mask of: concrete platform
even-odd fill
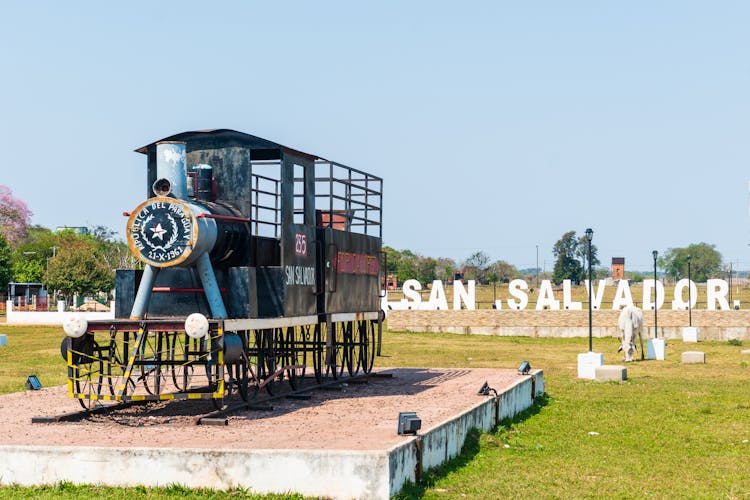
[[[698,351],[687,351],[682,353],[681,362],[684,364],[703,364],[706,362],[705,357],[705,353]]]
[[[311,400],[275,402],[273,412],[252,412],[230,418],[229,426],[195,426],[193,415],[174,414],[174,408],[186,408],[180,401],[154,409],[136,425],[129,415],[92,417],[76,423],[30,424],[31,416],[71,411],[64,387],[0,396],[0,420],[10,424],[0,429],[0,461],[3,465],[0,484],[52,484],[60,481],[121,486],[162,486],[172,484],[220,489],[240,486],[251,489],[254,493],[296,492],[313,497],[386,499],[399,491],[407,481],[417,481],[423,472],[457,456],[471,429],[491,430],[503,418],[511,417],[532,406],[534,397],[544,392],[543,371],[534,369],[530,375],[518,375],[515,369],[382,369],[393,378],[372,378],[368,384],[348,384],[335,391],[315,391]],[[422,420],[422,429],[417,436],[397,436],[397,411],[414,411]],[[498,392],[498,396],[481,396],[476,393],[485,381]],[[59,404],[50,408],[50,398]],[[35,400],[46,396],[44,404]]]
[[[602,382],[614,381],[621,382],[627,380],[627,371],[625,367],[620,365],[603,365],[595,368],[595,381]]]
[[[587,352],[585,353],[581,353],[577,355],[578,378],[586,379],[590,379],[592,380],[596,378],[596,368],[602,366],[604,363],[604,353]]]
[[[750,355],[750,349],[743,349],[745,350],[741,350],[741,354],[744,355]]]
[[[698,327],[682,327],[682,337],[684,342],[694,342],[692,343],[698,342]]]

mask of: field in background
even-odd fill
[[[645,361],[627,365],[629,380],[624,384],[584,381],[576,379],[576,356],[587,349],[587,339],[548,339],[408,333],[384,332],[383,356],[376,359],[376,366],[461,368],[484,367],[517,368],[523,359],[544,370],[547,396],[522,418],[505,423],[489,434],[474,433],[460,457],[429,475],[422,484],[409,486],[402,498],[609,497],[633,498],[638,497],[747,498],[750,490],[750,393],[748,389],[750,356],[739,353],[743,347],[726,343],[702,342],[698,344],[668,343],[666,361]],[[26,375],[36,372],[45,386],[65,383],[65,365],[58,351],[62,334],[59,328],[3,327],[0,332],[8,334],[8,347],[0,348],[0,393],[22,390]],[[64,485],[46,488],[0,488],[0,497],[89,498],[92,494],[115,498],[146,498],[188,495],[197,498],[259,498],[242,489],[229,492],[191,491],[178,487],[157,490],[148,488],[117,489]],[[620,363],[617,338],[594,339],[594,350],[605,353],[606,363]],[[680,353],[687,350],[705,350],[708,362],[704,365],[680,365]]]

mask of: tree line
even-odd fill
[[[473,279],[482,284],[497,283],[506,283],[513,279],[522,278],[528,281],[536,278],[549,280],[558,285],[565,279],[578,284],[588,278],[589,243],[585,235],[579,236],[572,230],[563,234],[553,247],[555,262],[551,274],[534,268],[521,270],[504,260],[492,260],[484,251],[477,251],[459,263],[451,258],[423,256],[410,250],[397,250],[385,245],[386,263],[386,273],[396,275],[399,283],[413,278],[426,285],[436,279],[446,281],[457,275],[464,280]],[[688,257],[690,257],[690,278],[696,282],[705,282],[708,278],[723,277],[727,270],[723,263],[721,255],[713,245],[701,242],[678,248],[670,248],[657,258],[657,267],[662,270],[659,275],[674,281],[688,277]],[[600,265],[597,246],[591,242],[592,279],[604,279],[611,275],[610,269]],[[652,274],[647,272],[626,271],[625,278],[633,282],[640,282],[644,279],[652,278]]]
[[[74,294],[93,295],[99,292],[110,293],[114,287],[115,270],[121,268],[134,268],[138,264],[125,243],[115,238],[115,232],[103,226],[92,227],[87,234],[81,234],[71,229],[54,232],[47,228],[30,224],[31,212],[22,200],[13,197],[10,189],[0,185],[0,286],[6,291],[9,282],[32,283],[43,283],[49,291],[60,297],[71,298]]]
[[[8,187],[0,185],[0,284],[5,291],[9,282],[44,283],[49,290],[70,298],[73,294],[90,295],[99,292],[109,292],[113,289],[116,269],[141,267],[124,242],[116,239],[114,231],[102,226],[95,226],[87,235],[68,230],[53,232],[45,227],[30,225],[31,212],[23,201],[14,197]],[[520,270],[505,260],[492,260],[484,251],[477,251],[459,263],[450,258],[424,256],[409,250],[398,250],[384,245],[386,274],[396,274],[399,283],[413,278],[424,284],[437,280],[448,281],[458,275],[461,279],[474,280],[480,283],[506,283],[514,279],[551,279],[556,285],[567,279],[579,284],[587,277],[589,248],[585,235],[578,236],[575,231],[567,231],[554,245],[555,264],[552,273],[543,273],[537,268]],[[725,270],[721,255],[712,244],[696,243],[683,248],[670,248],[660,256],[657,263],[667,277],[674,280],[687,278],[689,266],[691,278],[699,283],[724,274]],[[594,279],[609,277],[609,268],[599,267],[598,248],[591,243],[591,263]],[[625,277],[637,282],[651,275],[629,272]]]
[[[686,247],[671,248],[657,257],[657,268],[662,269],[662,274],[672,281],[690,277],[694,282],[704,282],[710,278],[723,277],[727,271],[721,255],[712,244],[702,242],[690,244]],[[557,284],[561,283],[563,279],[568,279],[575,283],[579,283],[587,279],[589,247],[589,243],[585,235],[577,236],[575,231],[568,231],[553,245],[553,253],[556,258],[552,277],[552,281]],[[600,262],[598,258],[598,250],[595,244],[591,243],[590,247],[592,274],[594,279],[610,276],[609,268],[596,267]],[[640,273],[628,272],[625,277],[636,283],[652,276],[648,273]]]
[[[467,280],[471,279],[483,283],[508,282],[513,279],[534,277],[536,273],[534,269],[519,270],[513,265],[503,260],[491,261],[490,257],[483,251],[475,252],[465,259],[458,262],[451,258],[441,257],[435,258],[421,255],[410,250],[397,250],[388,246],[383,247],[386,258],[384,264],[387,274],[396,275],[398,282],[402,283],[409,279],[415,279],[426,285],[435,280],[449,281],[457,275],[462,279]]]

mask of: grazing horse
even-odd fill
[[[625,351],[625,361],[629,362],[633,361],[633,355],[636,350],[635,341],[636,336],[640,339],[641,359],[644,359],[642,332],[643,318],[643,314],[640,308],[632,306],[626,306],[621,310],[618,320],[618,326],[622,333],[622,343],[619,351]]]

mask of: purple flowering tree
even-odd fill
[[[23,201],[14,197],[10,188],[0,184],[0,234],[4,235],[8,242],[13,246],[19,243],[26,235],[32,213]]]

